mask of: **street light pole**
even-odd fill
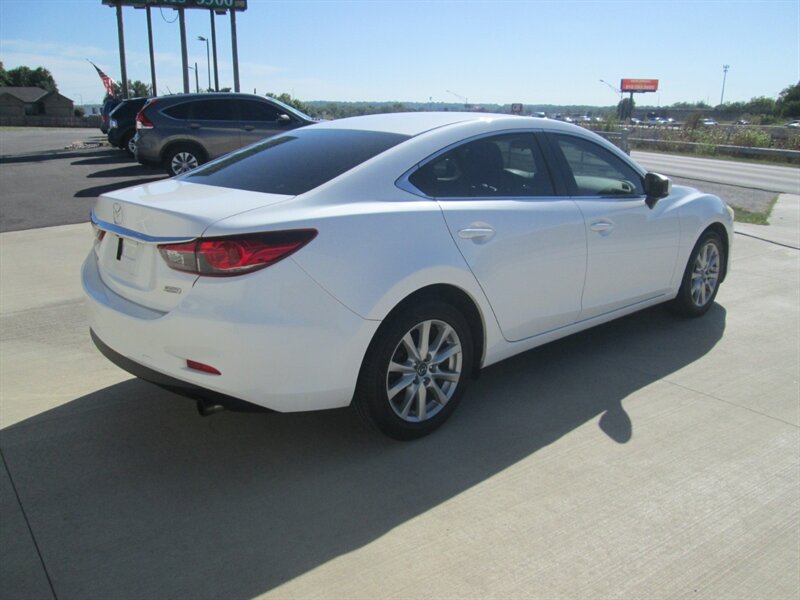
[[[208,91],[211,91],[211,78],[210,61],[210,57],[209,40],[205,37],[198,35],[197,40],[205,42],[207,50],[207,58],[208,80]]]
[[[598,80],[602,83],[603,83],[613,90],[615,93],[619,95],[620,101],[623,99],[623,92],[608,82],[602,79]]]
[[[726,64],[724,65],[723,66],[723,79],[721,97],[720,101],[720,105],[722,105],[724,100],[724,95],[726,79],[727,73],[730,67],[730,66]]]
[[[198,69],[197,64],[195,61],[194,67],[190,66],[187,66],[187,69],[194,70],[196,83],[196,93],[199,93],[199,84]]]

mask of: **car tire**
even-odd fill
[[[401,310],[382,325],[369,347],[360,372],[353,401],[354,409],[369,424],[388,436],[400,440],[411,440],[430,434],[445,422],[456,408],[463,394],[472,370],[473,362],[473,344],[469,325],[461,313],[452,306],[442,302],[430,300]]]
[[[181,144],[171,148],[165,156],[164,165],[168,175],[173,176],[179,175],[194,169],[206,161],[204,153],[195,146],[190,144]]]
[[[124,139],[121,147],[126,153],[130,158],[135,158],[136,143],[135,142],[135,133],[133,132],[127,135]]]
[[[713,303],[717,294],[726,263],[725,249],[720,235],[713,231],[706,231],[699,239],[693,249],[683,275],[680,289],[676,298],[667,304],[667,308],[675,314],[687,317],[699,317],[706,313]]]

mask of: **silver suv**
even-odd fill
[[[163,166],[170,175],[179,175],[207,161],[267,137],[316,122],[312,118],[293,108],[272,98],[247,94],[225,93],[207,93],[169,96],[152,99],[136,116],[136,158],[141,164]]]

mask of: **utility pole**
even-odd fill
[[[725,64],[724,66],[723,64],[723,79],[721,96],[720,100],[720,104],[721,106],[724,102],[724,96],[726,79],[727,73],[729,69],[729,65]]]

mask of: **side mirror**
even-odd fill
[[[277,122],[280,124],[286,124],[291,123],[292,120],[290,116],[286,114],[279,114],[277,118]]]
[[[659,200],[667,196],[671,193],[671,180],[664,176],[653,172],[649,172],[645,175],[644,188],[646,196],[646,203],[651,210]]]

